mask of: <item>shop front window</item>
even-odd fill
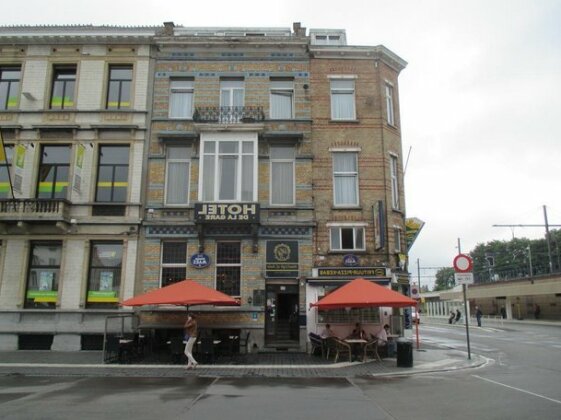
[[[118,306],[122,267],[123,245],[121,242],[93,242],[91,245],[91,251],[89,269],[89,275],[87,297],[87,308],[115,308]]]
[[[27,280],[27,287],[25,305],[26,308],[44,309],[55,309],[58,298],[58,287],[59,281],[62,250],[62,244],[59,242],[43,243],[35,242],[31,244],[29,270]]]

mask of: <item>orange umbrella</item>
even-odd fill
[[[221,292],[202,285],[192,280],[187,279],[162,288],[156,289],[141,295],[136,296],[121,303],[124,306],[135,306],[163,304],[189,306],[196,305],[238,306],[240,303],[233,298]]]
[[[335,290],[317,302],[310,305],[322,309],[340,309],[350,307],[358,308],[379,306],[396,307],[402,307],[415,306],[417,302],[408,297],[372,282],[361,278],[354,280]]]

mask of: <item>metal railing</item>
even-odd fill
[[[196,107],[193,117],[194,122],[227,124],[246,123],[253,123],[263,121],[265,117],[262,106],[210,106],[208,107]]]

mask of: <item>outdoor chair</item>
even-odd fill
[[[327,347],[327,356],[328,360],[334,354],[334,361],[336,364],[340,357],[348,356],[350,363],[352,360],[352,355],[351,346],[343,341],[335,337],[329,337],[326,339]]]
[[[120,352],[119,337],[112,335],[108,335],[106,338],[105,344],[104,361],[105,363],[112,362],[120,361]]]
[[[250,333],[251,332],[247,332],[245,338],[242,338],[241,334],[240,337],[239,341],[240,351],[243,347],[246,355],[248,353],[248,349]]]
[[[309,337],[311,345],[310,351],[310,355],[315,355],[317,351],[318,349],[322,357],[324,357],[326,352],[326,346],[323,338],[318,335],[314,333],[310,332]]]
[[[182,337],[177,336],[171,338],[170,345],[171,361],[175,364],[180,364],[185,350],[185,345]]]
[[[363,361],[367,361],[368,359],[368,355],[369,355],[373,356],[376,360],[381,361],[381,359],[378,353],[378,348],[379,342],[378,338],[373,338],[365,344],[364,348]]]
[[[209,364],[214,363],[214,359],[215,355],[214,350],[214,340],[212,336],[204,336],[200,338],[200,343],[198,349],[197,357],[200,362],[207,363]]]

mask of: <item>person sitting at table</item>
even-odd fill
[[[324,329],[323,330],[320,335],[322,338],[335,337],[336,337],[336,335],[332,330],[330,326],[330,324],[326,324]]]
[[[378,346],[384,346],[387,344],[388,340],[388,336],[390,328],[388,324],[385,324],[382,329],[376,333],[375,337],[378,339]]]
[[[358,321],[355,325],[355,329],[352,332],[348,338],[353,339],[361,339],[365,340],[366,338],[366,334],[364,330],[362,328],[360,323]]]

